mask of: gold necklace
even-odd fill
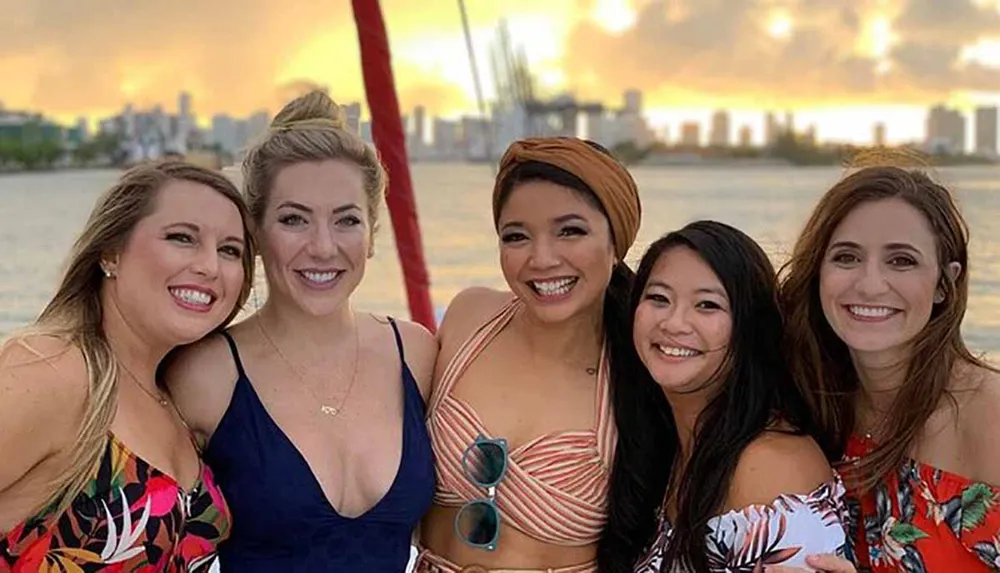
[[[159,396],[155,395],[146,388],[131,371],[128,367],[126,367],[119,359],[118,364],[122,369],[124,369],[136,386],[138,386],[144,393],[157,402],[166,409],[169,405],[169,400],[162,394],[164,393],[158,391]]]
[[[333,406],[323,403],[323,400],[311,390],[306,382],[305,377],[291,361],[286,357],[266,331],[260,318],[259,313],[255,317],[258,328],[265,339],[283,361],[293,372],[305,388],[320,405],[319,409],[323,414],[334,417],[341,413],[345,404],[356,381],[358,372],[360,351],[359,331],[360,327],[356,324],[354,329],[355,337],[355,355],[354,366],[351,380],[343,397],[337,406]]]

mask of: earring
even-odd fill
[[[115,278],[116,274],[111,268],[102,265],[102,270],[105,277],[110,279]]]
[[[939,290],[935,292],[935,294],[932,301],[936,304],[939,304],[945,301],[945,297],[944,293]]]

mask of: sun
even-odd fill
[[[792,17],[786,12],[782,10],[778,10],[771,13],[766,26],[767,32],[772,38],[781,40],[786,39],[791,35],[794,23]]]
[[[620,33],[631,28],[636,23],[636,13],[628,0],[597,0],[596,5],[591,13],[592,19],[603,28],[612,33]]]

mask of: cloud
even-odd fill
[[[923,43],[936,42],[952,45],[959,43],[971,43],[983,36],[997,36],[1000,29],[1000,14],[995,7],[981,6],[970,0],[907,0],[902,13],[895,21],[895,28],[906,37]]]
[[[870,0],[651,0],[639,7],[636,26],[623,33],[610,33],[593,22],[582,22],[571,31],[563,64],[571,86],[588,99],[616,100],[623,89],[639,88],[651,93],[683,93],[687,99],[696,94],[706,98],[726,99],[734,93],[755,98],[762,105],[776,105],[921,102],[943,97],[955,89],[996,89],[1000,84],[1000,71],[981,65],[963,65],[960,59],[963,46],[983,37],[1000,37],[1000,12],[978,6],[970,0],[909,0],[898,4],[892,28],[898,42],[884,57],[860,50],[867,21],[882,9],[883,3]],[[777,13],[784,13],[794,24],[784,38],[769,32],[769,25]]]
[[[1,0],[5,5],[0,12],[21,14],[17,23],[6,23],[0,35],[0,59],[28,54],[35,56],[36,67],[20,77],[32,84],[32,105],[54,112],[117,106],[126,98],[161,102],[185,87],[194,93],[196,102],[211,108],[224,105],[247,112],[269,95],[276,75],[294,53],[297,45],[288,39],[308,38],[337,21],[338,11],[317,0],[299,1],[282,7],[262,0],[230,0],[121,3],[113,0]]]
[[[587,18],[599,0],[509,0],[505,2],[466,2],[473,31],[493,28],[501,16],[559,31],[542,39],[563,49],[542,65],[558,69],[582,98],[617,102],[623,89],[642,88],[655,103],[689,105],[693,101],[732,100],[758,106],[873,102],[922,102],[943,97],[953,90],[1000,90],[1000,72],[987,66],[962,61],[962,47],[981,38],[1000,37],[1000,13],[974,0],[631,0],[639,12],[634,27],[622,33],[613,33]],[[357,40],[350,3],[319,0],[188,0],[128,2],[113,0],[0,0],[0,96],[9,107],[31,107],[60,117],[78,113],[112,113],[129,100],[141,106],[164,102],[169,111],[178,90],[192,92],[195,110],[202,118],[221,111],[246,115],[262,107],[274,112],[287,100],[287,83],[307,79],[327,86],[338,101],[364,100]],[[432,113],[474,108],[458,11],[454,0],[381,0],[392,43],[397,89],[404,109],[422,102]],[[856,49],[873,12],[889,13],[897,41],[883,58]],[[780,9],[795,23],[784,38],[767,33],[772,16]],[[884,57],[893,62],[887,72]]]
[[[340,100],[357,99],[363,96],[357,39],[350,2],[318,0],[149,0],[128,3],[117,0],[0,0],[0,73],[6,78],[18,78],[16,87],[0,87],[0,98],[11,107],[32,107],[57,115],[98,110],[111,113],[129,100],[143,106],[165,102],[168,108],[181,89],[192,92],[196,112],[204,116],[221,110],[244,115],[264,106],[274,111],[281,102],[283,84],[301,78],[331,86],[331,93]],[[461,20],[454,0],[382,0],[382,8],[394,50],[449,33],[461,38]],[[471,25],[493,25],[505,12],[530,13],[564,10],[578,0],[513,0],[503,3],[468,3]],[[444,82],[408,65],[394,70],[401,85],[440,82],[440,88],[410,87],[406,90],[430,94],[443,101],[455,101],[455,91]]]

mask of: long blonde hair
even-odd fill
[[[80,349],[84,357],[88,374],[88,394],[83,419],[69,453],[69,467],[51,484],[49,496],[38,509],[45,512],[65,510],[93,476],[104,452],[108,433],[117,408],[119,365],[103,328],[103,311],[100,295],[103,278],[101,266],[102,256],[122,250],[137,224],[153,211],[159,190],[172,181],[188,181],[203,184],[217,191],[231,201],[240,212],[247,246],[243,254],[244,281],[235,307],[220,328],[233,320],[247,300],[253,283],[255,248],[250,231],[250,220],[247,209],[236,187],[223,174],[179,161],[140,164],[124,173],[116,184],[99,197],[82,232],[72,248],[67,267],[55,294],[32,325],[12,338],[22,338],[28,335],[44,335],[55,336]]]
[[[242,163],[243,182],[247,204],[255,223],[260,224],[269,199],[274,180],[280,170],[293,164],[329,160],[345,160],[357,165],[362,171],[370,226],[374,229],[387,184],[387,174],[374,148],[348,128],[341,108],[324,91],[314,90],[291,101],[276,115],[269,128],[255,145],[249,149]]]

